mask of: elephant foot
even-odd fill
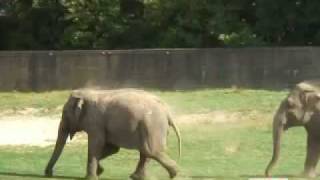
[[[176,167],[174,167],[168,171],[169,173],[170,178],[172,178],[176,177],[178,172],[178,168]]]
[[[88,180],[98,180],[99,179],[98,176],[89,175],[85,178]]]
[[[99,164],[97,171],[97,175],[99,176],[104,172],[104,168],[100,165]]]
[[[53,172],[52,169],[46,169],[45,172],[45,176],[48,177],[52,177],[53,176]]]
[[[134,173],[129,177],[133,180],[145,180],[146,178],[145,174],[143,173],[138,174],[140,173]]]
[[[314,171],[305,171],[301,174],[305,177],[310,178],[316,178],[317,177],[317,173]]]

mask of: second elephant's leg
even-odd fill
[[[111,144],[106,144],[103,149],[102,153],[99,159],[100,160],[101,160],[118,152],[120,148],[117,146],[115,146]],[[98,167],[97,172],[98,176],[102,174],[104,170],[100,163],[98,163]]]
[[[130,177],[135,180],[140,180],[145,178],[145,167],[147,163],[148,163],[150,159],[144,154],[140,152],[140,158],[135,171]]]
[[[319,160],[320,154],[320,141],[316,139],[316,138],[309,134],[308,133],[307,142],[307,151],[305,163],[304,174],[305,175],[309,177],[314,177],[316,176],[316,172],[315,172],[317,164]]]

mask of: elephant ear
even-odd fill
[[[73,108],[73,114],[74,114],[73,118],[70,119],[70,126],[69,124],[70,130],[70,139],[72,139],[76,132],[79,131],[79,126],[81,122],[82,114],[83,116],[84,106],[84,99],[80,97],[73,97],[75,98],[75,102]]]
[[[75,111],[74,110],[75,114],[75,118],[79,123],[81,114],[83,108],[84,102],[85,101],[81,98],[80,97],[76,104]]]
[[[319,92],[311,91],[304,91],[301,98],[302,100],[303,105],[304,105],[307,110],[316,110],[314,109],[316,105],[320,102],[320,94]]]
[[[319,92],[311,91],[307,92],[305,92],[303,96],[303,102],[304,108],[305,114],[304,112],[303,122],[305,122],[309,121],[314,114],[316,112],[320,112],[320,94]]]

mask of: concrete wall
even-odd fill
[[[163,49],[141,50],[117,50],[111,51],[105,50],[83,51],[8,51],[0,52],[0,90],[4,91],[13,90],[30,90],[34,91],[58,89],[66,89],[93,86],[120,87],[149,87],[182,89],[202,86],[219,87],[228,87],[235,86],[240,87],[263,88],[286,88],[297,82],[306,79],[320,78],[320,48],[316,47],[291,47],[289,48],[232,48],[224,49],[220,48],[214,49]]]

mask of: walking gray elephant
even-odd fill
[[[135,171],[131,176],[132,179],[143,179],[145,176],[145,167],[149,159],[153,159],[160,163],[168,172],[171,178],[177,176],[177,164],[165,153],[167,133],[168,134],[169,126],[172,126],[178,138],[179,146],[179,157],[181,153],[181,142],[179,130],[172,119],[166,104],[162,102],[159,98],[142,90],[126,89],[120,90],[77,90],[73,91],[64,106],[62,115],[62,119],[59,126],[58,136],[54,150],[50,160],[45,170],[45,176],[52,176],[52,170],[62,151],[69,135],[71,140],[75,133],[81,131],[85,131],[88,135],[88,152],[87,175],[87,179],[98,179],[98,176],[104,171],[99,162],[100,160],[118,152],[121,147],[129,149],[137,149],[140,153],[140,158]]]
[[[305,81],[298,84],[293,88],[289,94],[281,103],[274,117],[273,126],[273,154],[272,158],[265,171],[265,175],[269,176],[271,170],[276,163],[279,157],[281,141],[281,137],[284,131],[291,127],[296,126],[302,126],[306,129],[307,135],[307,150],[303,175],[309,177],[316,177],[315,169],[319,159],[320,153],[320,81],[313,80],[311,81]]]

